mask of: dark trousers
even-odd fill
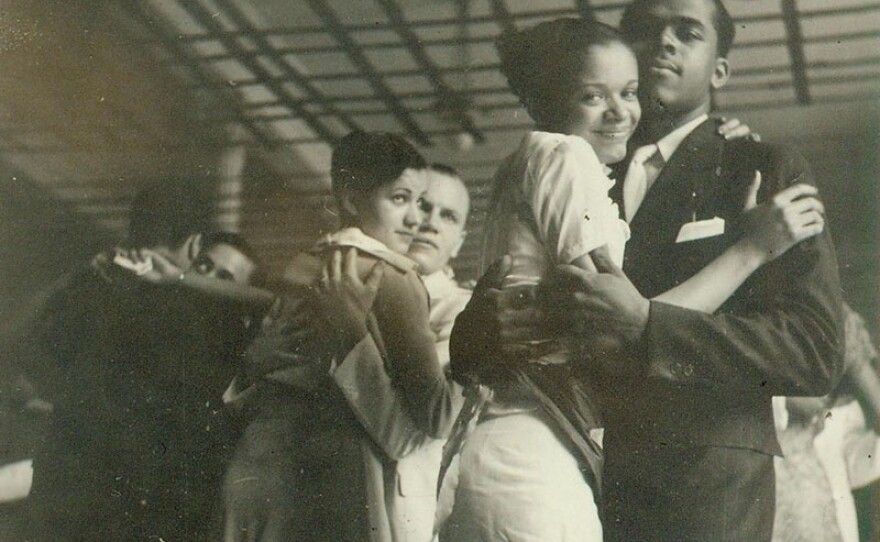
[[[652,448],[622,451],[606,448],[605,479],[606,506],[604,528],[606,542],[771,542],[773,527],[775,492],[773,457],[756,451],[742,448],[705,447],[689,448],[664,446]]]

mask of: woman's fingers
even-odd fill
[[[330,283],[330,274],[331,264],[328,263],[323,267],[321,277],[318,283],[319,289],[325,290],[329,287]]]
[[[756,169],[753,180],[749,187],[746,198],[744,209],[747,210],[757,207],[757,197],[762,181],[762,175],[760,171]]]
[[[365,279],[364,285],[370,292],[376,292],[384,275],[385,268],[384,261],[379,260],[373,265]]]
[[[341,281],[342,275],[342,256],[341,249],[338,249],[333,252],[331,259],[331,280],[337,284]]]
[[[352,247],[346,253],[343,271],[344,275],[350,280],[355,282],[359,282],[359,278],[357,274],[357,249]]]
[[[493,262],[478,282],[474,291],[474,296],[481,296],[490,290],[499,288],[507,274],[509,273],[512,267],[512,257],[509,255],[504,255],[503,257]]]
[[[773,201],[776,205],[781,207],[790,203],[799,198],[807,196],[815,196],[818,194],[818,190],[815,186],[804,183],[796,183],[781,191],[774,196]]]

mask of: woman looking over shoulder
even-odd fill
[[[334,148],[331,170],[332,189],[339,207],[343,228],[320,239],[310,252],[299,255],[285,273],[281,303],[272,310],[246,356],[253,367],[250,386],[239,395],[251,420],[226,477],[226,540],[286,541],[290,540],[339,541],[390,540],[388,513],[385,509],[386,475],[394,463],[368,435],[330,375],[343,364],[360,362],[350,352],[367,336],[382,350],[387,372],[415,430],[436,437],[445,437],[454,420],[452,389],[441,370],[428,322],[428,298],[413,262],[404,256],[423,218],[419,202],[427,186],[422,156],[402,138],[388,134],[355,132],[342,139]],[[317,310],[311,293],[338,282],[344,251],[346,279],[362,286],[366,296],[349,305]],[[317,328],[324,332],[307,334],[302,331]]]
[[[606,164],[622,161],[641,114],[638,98],[638,69],[635,55],[615,29],[591,20],[559,19],[503,35],[497,43],[503,74],[537,125],[498,169],[484,261],[492,261],[506,254],[509,266],[494,295],[500,305],[531,297],[534,288],[555,266],[568,263],[583,272],[595,272],[594,254],[620,268],[629,231],[608,191],[614,184],[607,176]],[[475,430],[465,439],[460,455],[460,473],[453,511],[440,536],[449,540],[562,541],[601,541],[600,504],[602,451],[589,433],[602,425],[589,377],[590,366],[567,341],[546,330],[543,336],[509,337],[503,359],[491,352],[481,359],[456,357],[454,344],[459,327],[470,327],[469,338],[480,337],[472,329],[486,324],[485,320],[468,318],[466,309],[453,332],[453,374],[464,383],[485,385],[493,391],[484,407],[462,410],[480,415]],[[726,300],[756,269],[800,240],[822,231],[821,205],[817,202],[795,212],[799,219],[792,221],[764,206],[750,214],[755,222],[739,242],[689,280],[658,297],[667,303],[712,312]],[[794,186],[777,199],[783,208],[797,197],[816,193],[808,186]],[[761,177],[757,172],[748,200],[753,200]],[[743,201],[744,207],[755,207],[755,201]]]

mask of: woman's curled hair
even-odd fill
[[[501,72],[505,75],[512,90],[535,121],[541,124],[554,124],[558,119],[558,115],[565,113],[563,106],[577,84],[585,63],[585,54],[590,47],[612,43],[625,43],[622,36],[616,29],[594,20],[577,18],[561,18],[543,22],[528,28],[504,32],[495,42],[501,64]]]

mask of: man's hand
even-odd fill
[[[501,327],[510,328],[502,322],[501,293],[501,286],[505,277],[511,270],[512,260],[509,256],[505,256],[491,265],[477,283],[470,301],[465,309],[456,319],[450,338],[451,369],[453,379],[465,386],[483,381],[485,377],[493,372],[493,364],[498,361],[502,343],[501,336]],[[507,334],[512,332],[509,328]]]
[[[606,251],[597,250],[590,254],[599,273],[592,273],[571,265],[558,265],[555,273],[548,278],[545,290],[559,310],[568,311],[572,324],[588,353],[594,357],[612,354],[639,341],[643,335],[647,325],[650,305],[649,300],[642,296],[621,269],[610,260]]]
[[[384,262],[380,261],[374,264],[363,281],[359,277],[357,267],[357,250],[351,247],[346,253],[344,264],[341,250],[334,251],[331,260],[324,269],[322,277],[314,289],[314,297],[320,313],[327,324],[331,333],[340,334],[354,347],[367,333],[366,321],[371,309],[384,273]]]
[[[481,304],[485,319],[492,329],[496,330],[499,349],[506,357],[523,358],[529,355],[528,341],[548,339],[548,327],[544,313],[539,306],[536,296],[537,286],[525,285],[500,289],[504,279],[513,265],[510,256],[504,256],[489,268],[475,290],[474,297],[481,297],[486,300]]]

